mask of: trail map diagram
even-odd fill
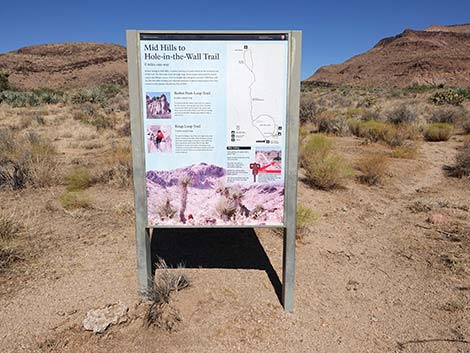
[[[227,62],[227,113],[229,136],[228,145],[280,144],[283,139],[284,129],[286,86],[286,48],[283,43],[277,44],[248,42],[242,45],[228,45]]]

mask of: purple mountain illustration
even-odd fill
[[[147,171],[148,215],[150,225],[176,225],[181,224],[196,225],[281,225],[283,220],[284,186],[281,182],[226,184],[226,169],[212,164],[202,163],[167,171]],[[184,180],[190,181],[185,185]]]

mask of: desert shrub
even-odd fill
[[[177,269],[170,269],[163,259],[159,259],[156,265],[154,286],[145,294],[150,303],[145,318],[147,326],[155,326],[170,331],[174,330],[181,319],[178,310],[171,305],[171,296],[175,293],[184,289],[190,286],[190,279],[181,270],[183,265],[179,265]]]
[[[104,171],[95,179],[100,182],[107,183],[120,187],[128,187],[132,180],[132,162],[131,151],[130,146],[113,146],[113,149],[109,153],[105,161]]]
[[[0,72],[0,92],[3,91],[8,90],[9,88],[9,84],[8,77],[9,79],[9,74],[4,72]]]
[[[426,127],[423,133],[425,140],[430,141],[448,141],[451,136],[453,132],[453,127],[451,124],[443,123],[432,123]]]
[[[313,223],[318,219],[318,215],[312,210],[308,207],[301,205],[303,204],[298,204],[296,214],[296,238],[301,238],[305,236],[308,232]]]
[[[82,123],[94,126],[98,130],[106,129],[114,127],[116,122],[116,117],[114,113],[108,114],[104,114],[102,110],[99,106],[90,102],[86,102],[79,105],[79,109],[74,111],[73,115],[73,119],[81,122]]]
[[[108,100],[114,97],[120,92],[121,88],[116,85],[102,85],[97,87],[91,88],[86,88],[80,89],[71,95],[70,99],[73,104],[94,103],[104,106],[108,103]]]
[[[402,145],[397,147],[392,150],[391,155],[392,158],[408,159],[412,159],[416,158],[418,152],[418,148],[416,144],[411,142],[407,142]]]
[[[459,177],[470,177],[470,140],[466,140],[463,147],[458,153],[456,157],[456,163],[455,167],[451,168],[449,175]]]
[[[414,93],[424,93],[432,90],[436,88],[435,86],[431,85],[425,85],[414,83],[413,84],[406,87],[404,89],[405,92]]]
[[[371,185],[375,185],[381,182],[386,173],[388,166],[388,159],[386,155],[382,154],[372,154],[361,157],[357,164],[357,168],[361,173],[359,176],[359,180],[364,183]]]
[[[470,134],[470,116],[467,116],[463,122],[462,126],[463,128],[464,133],[466,134]]]
[[[451,105],[461,105],[463,102],[465,98],[461,93],[461,92],[455,89],[450,88],[445,90],[439,91],[435,93],[430,97],[430,101],[435,104],[438,105],[450,104]]]
[[[459,109],[456,107],[452,107],[448,106],[450,107],[444,107],[437,110],[432,113],[430,120],[433,123],[438,123],[457,124],[459,120],[463,117],[464,113],[465,112],[461,109],[463,108]]]
[[[92,180],[91,175],[88,169],[83,167],[72,169],[66,177],[66,189],[69,191],[77,191],[82,190],[87,188],[92,185]]]
[[[416,122],[417,118],[417,114],[413,111],[412,111],[407,105],[403,104],[389,112],[387,116],[387,121],[391,123],[396,125],[403,124],[412,124]]]
[[[456,92],[460,95],[467,99],[470,99],[470,87],[468,86],[466,87],[460,87],[456,89]]]
[[[329,189],[337,187],[341,185],[347,177],[351,175],[351,170],[342,157],[334,153],[332,142],[326,136],[317,134],[310,137],[302,149],[301,154],[301,163],[305,171],[306,180],[311,184],[321,189]]]
[[[56,149],[49,140],[45,139],[34,133],[28,133],[22,134],[4,129],[0,131],[0,187],[9,187],[15,189],[23,188],[28,184],[34,187],[39,187],[51,185],[57,179],[58,165]]]
[[[314,116],[319,110],[319,108],[316,102],[312,96],[308,95],[302,95],[300,101],[299,116],[301,124],[302,123],[308,122],[312,120]]]
[[[340,114],[330,111],[324,111],[314,117],[314,121],[318,126],[318,131],[322,133],[332,134],[340,136],[344,136],[349,134],[349,126],[346,118]]]
[[[359,100],[357,104],[357,107],[361,107],[368,108],[373,107],[377,102],[377,98],[373,96],[366,96]]]
[[[382,141],[392,147],[400,146],[408,139],[412,139],[415,135],[415,131],[413,127],[404,125],[400,126],[396,126],[388,123],[373,120],[367,121],[360,121],[352,119],[348,121],[351,132],[356,136],[364,138],[373,142],[377,142]]]
[[[60,196],[59,200],[63,208],[67,210],[71,210],[83,208],[85,209],[87,208],[91,208],[91,201],[87,196],[80,192],[76,191],[67,191]]]

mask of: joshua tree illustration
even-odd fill
[[[185,211],[186,211],[187,204],[188,190],[188,186],[191,180],[191,178],[189,175],[184,177],[180,180],[181,196],[181,206],[179,216],[180,214],[180,220],[182,223],[186,223]]]
[[[248,217],[250,213],[250,211],[243,205],[242,201],[244,197],[243,193],[240,189],[236,188],[232,190],[231,199],[232,199],[234,203],[236,208],[239,208],[239,214]]]

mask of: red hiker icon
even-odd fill
[[[256,177],[261,166],[259,163],[250,163],[250,169],[252,169],[252,173],[254,178],[254,182],[256,182]]]

